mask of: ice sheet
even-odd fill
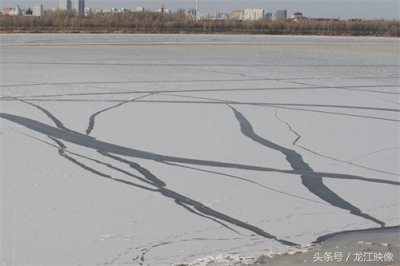
[[[400,134],[399,121],[399,52],[397,39],[332,37],[145,35],[2,35],[1,60],[0,134],[1,158],[1,262],[7,264],[106,264],[167,265],[183,263],[204,264],[212,260],[220,263],[253,262],[258,256],[300,249],[323,235],[343,231],[398,225],[399,213]]]

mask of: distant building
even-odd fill
[[[6,7],[8,8],[3,8],[2,11],[2,15],[13,15],[11,14],[15,13],[15,8]]]
[[[145,8],[143,7],[135,7],[137,8],[130,10],[133,12],[144,12],[145,10]]]
[[[244,12],[244,20],[252,21],[255,20],[259,20],[264,18],[264,9],[245,9]]]
[[[265,13],[265,19],[270,20],[274,19],[273,18],[273,13],[269,12],[267,13]]]
[[[62,10],[71,10],[72,6],[72,4],[71,0],[59,0],[59,9]]]
[[[85,16],[85,0],[74,0],[74,8],[76,12],[77,16]]]
[[[274,19],[277,20],[286,20],[287,18],[287,10],[285,9],[283,10],[278,10],[275,12]]]
[[[12,16],[22,16],[23,14],[23,10],[18,6],[15,7],[17,8],[10,9],[10,10],[8,14]]]
[[[215,12],[210,12],[206,15],[205,19],[212,20],[227,20],[229,17],[229,15],[223,12],[217,11],[213,11]]]
[[[11,12],[15,9],[11,7],[5,7],[1,12],[1,14],[6,15],[10,15],[10,11]]]
[[[300,12],[295,12],[290,18],[290,20],[295,21],[295,22],[307,20],[307,18],[303,16],[304,15]]]
[[[42,4],[38,4],[34,6],[32,12],[33,10],[33,14],[31,15],[35,16],[39,16],[39,17],[43,15],[43,6]]]
[[[233,10],[235,11],[231,11],[229,15],[229,19],[234,20],[243,20],[244,18],[244,11],[242,10]]]
[[[172,12],[168,9],[164,8],[159,8],[161,9],[156,9],[151,12],[153,12],[158,13],[169,14]]]

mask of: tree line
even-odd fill
[[[46,11],[42,17],[24,16],[12,16],[4,15],[0,16],[0,32],[65,32],[78,33],[82,32],[91,33],[213,33],[236,34],[271,34],[326,35],[371,36],[387,36],[400,37],[400,21],[396,20],[316,20],[310,19],[299,21],[280,20],[276,21],[268,20],[247,21],[229,20],[203,20],[195,21],[188,16],[184,9],[172,13],[150,12],[96,13],[89,13],[84,17],[79,17],[72,11],[58,11]]]

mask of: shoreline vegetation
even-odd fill
[[[314,35],[337,36],[373,36],[400,37],[400,20],[369,20],[353,19],[349,20],[329,19],[306,19],[298,21],[286,20],[264,20],[251,21],[229,20],[209,20],[205,19],[196,21],[187,17],[184,10],[180,10],[168,14],[153,12],[135,12],[103,14],[89,14],[84,17],[76,16],[74,12],[62,11],[47,11],[42,17],[24,16],[12,16],[4,15],[0,16],[0,33],[121,33],[196,34],[249,34],[272,35]]]

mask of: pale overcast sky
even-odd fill
[[[278,9],[287,9],[289,15],[297,11],[301,12],[306,16],[312,17],[349,18],[375,18],[400,19],[400,0],[198,0],[200,12],[203,14],[210,11],[223,11],[227,12],[234,9],[253,8],[262,8],[269,12],[273,12]],[[106,8],[117,7],[134,8],[140,6],[150,9],[158,8],[162,5],[172,10],[180,8],[188,9],[194,6],[195,0],[86,0],[86,7],[97,8]],[[43,3],[45,9],[50,9],[58,6],[58,0],[0,0],[0,8],[17,6],[26,7],[32,6],[38,3]]]

